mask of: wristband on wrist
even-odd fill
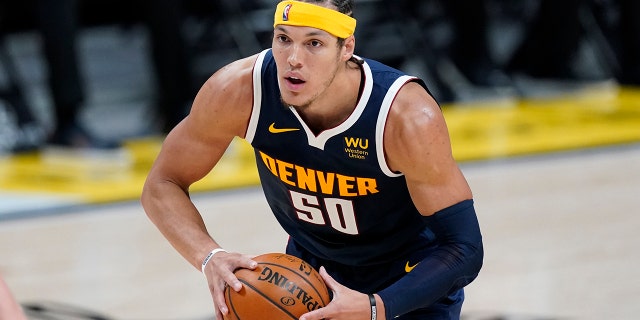
[[[377,320],[377,311],[376,302],[375,298],[373,294],[368,294],[369,299],[371,308],[371,320]]]
[[[209,252],[209,253],[205,258],[202,263],[201,268],[202,273],[206,272],[205,271],[206,266],[210,260],[216,253],[221,252],[227,252],[227,251],[221,248],[216,248]]]

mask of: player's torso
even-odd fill
[[[400,86],[411,79],[390,68],[386,68],[371,61],[363,65],[365,80],[360,101],[348,119],[338,126],[314,135],[294,109],[284,107],[280,101],[274,62],[268,50],[258,58],[256,71],[260,72],[260,77],[254,76],[254,87],[254,108],[247,135],[247,139],[255,148],[258,171],[267,200],[276,217],[285,230],[298,242],[315,254],[323,258],[330,257],[346,264],[367,264],[377,260],[383,255],[401,254],[402,248],[418,234],[424,227],[408,193],[404,177],[390,171],[385,162],[382,147],[382,136],[388,108]]]

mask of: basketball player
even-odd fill
[[[463,288],[477,276],[483,261],[482,239],[469,186],[453,158],[446,124],[438,105],[421,80],[376,62],[354,55],[356,21],[352,17],[353,0],[319,0],[315,1],[283,1],[276,7],[272,48],[250,57],[232,63],[218,71],[205,83],[196,97],[190,115],[168,135],[143,189],[142,203],[149,217],[181,255],[206,275],[219,319],[229,312],[222,293],[226,284],[238,291],[242,286],[232,272],[238,268],[254,269],[257,264],[246,255],[224,251],[208,233],[198,210],[189,199],[189,186],[210,172],[235,137],[242,137],[254,146],[258,170],[265,196],[276,218],[290,237],[286,252],[301,258],[317,268],[333,294],[332,302],[325,307],[307,313],[300,318],[306,320],[333,319],[458,319],[464,297]]]

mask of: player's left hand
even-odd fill
[[[299,319],[304,320],[371,320],[371,307],[368,296],[365,294],[348,288],[342,285],[332,278],[326,271],[324,267],[320,267],[319,272],[328,287],[333,293],[333,300],[326,306],[302,315]],[[384,309],[382,304],[381,299],[377,298],[377,319],[385,319]]]

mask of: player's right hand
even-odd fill
[[[207,265],[204,271],[213,300],[216,311],[216,319],[223,319],[223,314],[226,315],[228,310],[224,296],[224,290],[227,285],[237,292],[242,289],[242,284],[237,278],[233,272],[238,269],[243,268],[254,270],[257,267],[258,263],[250,258],[252,257],[238,253],[219,252],[213,256]]]

